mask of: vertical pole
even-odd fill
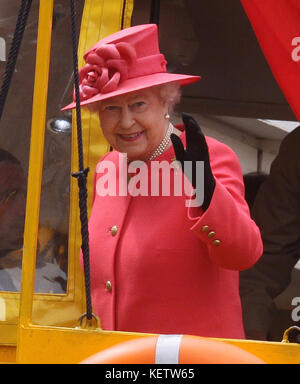
[[[26,211],[22,273],[21,295],[20,302],[20,326],[24,326],[29,325],[32,321],[33,299],[36,259],[39,220],[41,187],[43,164],[44,145],[46,118],[48,87],[49,69],[52,31],[53,0],[40,0],[38,29],[34,88],[32,118],[28,181]]]

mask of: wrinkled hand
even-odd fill
[[[172,133],[171,138],[177,161],[179,161],[185,174],[195,189],[198,187],[196,182],[197,178],[197,171],[196,162],[204,162],[204,198],[202,208],[205,211],[208,207],[212,198],[215,186],[215,180],[210,165],[208,147],[204,135],[201,130],[201,129],[193,117],[183,112],[182,117],[186,133],[186,148],[185,150],[181,139],[176,135]],[[186,161],[190,161],[192,165],[192,172],[187,172],[187,166],[185,170],[184,163]]]

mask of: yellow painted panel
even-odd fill
[[[258,357],[267,363],[272,364],[300,364],[300,345],[291,343],[270,342],[266,342],[250,340],[246,340],[214,339],[224,341],[236,346],[249,352]]]
[[[23,339],[22,348],[19,353],[18,363],[33,364],[66,364],[79,363],[84,359],[102,350],[119,343],[125,341],[135,338],[149,335],[115,332],[108,332],[99,330],[89,331],[80,329],[31,327],[21,329],[21,335]]]
[[[9,346],[1,345],[0,348],[0,364],[8,364],[16,363],[16,346]]]
[[[21,358],[20,363],[41,364],[39,363],[67,364],[78,363],[92,355],[116,344],[136,338],[153,336],[149,334],[118,332],[110,332],[98,330],[90,331],[74,329],[31,327],[30,329],[22,328],[21,332],[24,339],[23,349],[20,354]],[[215,340],[232,344],[255,355],[267,363],[272,364],[300,364],[300,346],[296,344],[291,344],[253,341],[224,339],[213,339]]]

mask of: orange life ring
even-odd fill
[[[229,343],[202,338],[197,336],[177,335],[158,335],[138,338],[118,344],[102,351],[82,361],[81,364],[177,364],[256,364],[265,364],[262,360],[252,354]]]

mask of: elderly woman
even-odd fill
[[[262,253],[261,237],[258,229],[250,217],[248,208],[244,198],[243,180],[239,162],[233,151],[223,144],[211,138],[205,138],[195,120],[187,114],[183,115],[183,125],[176,128],[170,123],[170,109],[179,98],[179,87],[197,81],[200,77],[166,73],[166,62],[158,47],[157,29],[155,25],[143,25],[122,30],[100,41],[85,54],[86,65],[80,70],[80,87],[81,105],[87,105],[99,114],[102,132],[113,149],[98,162],[95,174],[93,207],[89,223],[90,239],[91,283],[94,312],[100,317],[103,329],[114,330],[171,334],[177,333],[229,338],[244,338],[238,282],[238,271],[248,268],[256,262]],[[196,195],[188,197],[186,193],[178,193],[177,184],[182,179],[188,181],[191,190],[196,189]],[[173,163],[175,156],[182,168],[170,167],[170,177],[166,177],[162,170],[152,165]],[[162,186],[153,186],[154,177],[158,173]],[[124,174],[128,183],[131,193],[124,193]],[[166,186],[170,191],[169,195],[162,191]],[[64,109],[76,107],[74,102]],[[106,187],[112,181],[115,188]]]

